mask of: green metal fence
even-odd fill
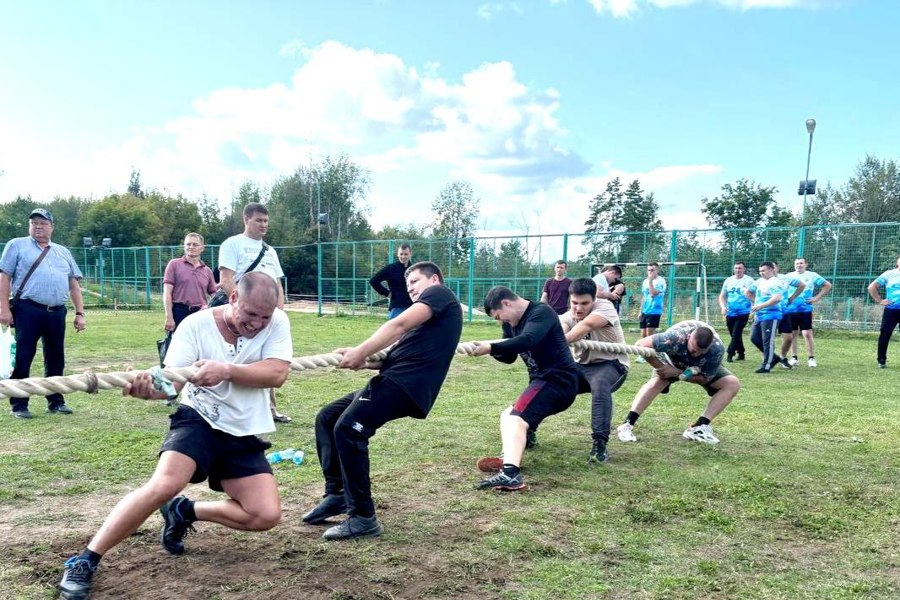
[[[793,270],[793,260],[800,255],[808,259],[809,267],[831,282],[834,288],[815,309],[816,326],[868,330],[877,329],[882,309],[872,304],[865,287],[882,272],[894,267],[900,252],[900,222],[806,227],[717,230],[677,230],[657,232],[490,237],[443,240],[410,240],[414,260],[430,260],[441,266],[447,283],[465,305],[470,319],[486,318],[477,313],[487,289],[499,284],[507,285],[525,298],[539,299],[544,281],[553,274],[553,265],[558,258],[568,260],[570,277],[589,276],[592,263],[686,262],[695,261],[705,264],[707,291],[698,295],[696,288],[696,267],[667,266],[662,270],[672,291],[667,297],[666,320],[670,323],[693,315],[695,303],[707,308],[710,322],[722,322],[716,298],[736,259],[744,261],[753,275],[760,261],[776,260],[785,272]],[[324,242],[319,245],[277,248],[286,276],[285,283],[292,299],[302,299],[318,313],[363,314],[386,314],[387,303],[368,284],[369,277],[394,259],[399,241],[372,240],[351,242]],[[160,310],[163,272],[168,261],[183,254],[180,246],[123,248],[72,248],[72,252],[84,274],[85,301],[88,306]],[[644,269],[630,266],[623,273],[628,292],[622,305],[625,322],[637,320]],[[202,258],[214,271],[217,267],[218,246],[207,246]]]

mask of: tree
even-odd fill
[[[868,155],[857,167],[855,173],[842,187],[834,188],[830,183],[824,188],[820,189],[814,199],[808,202],[804,225],[840,223],[876,223],[900,221],[900,169],[894,160],[882,161],[875,157]]]
[[[113,194],[92,204],[79,217],[78,236],[90,236],[97,242],[105,237],[111,238],[113,246],[122,247],[157,245],[162,243],[162,225],[159,218],[154,212],[150,204],[130,194],[121,195]]]
[[[415,240],[427,237],[427,232],[425,226],[408,223],[410,224],[385,225],[378,231],[373,234],[375,239],[390,240]]]
[[[127,193],[141,199],[145,198],[145,194],[141,187],[140,174],[140,170],[132,169],[127,190]]]
[[[589,205],[589,216],[585,224],[585,240],[590,249],[589,254],[595,260],[599,260],[603,257],[620,261],[637,261],[655,252],[659,236],[638,235],[640,232],[659,231],[663,228],[658,216],[658,205],[652,193],[646,194],[641,188],[639,180],[634,180],[623,193],[620,178],[617,177],[607,183],[606,189],[595,197]]]
[[[475,234],[480,200],[475,194],[471,184],[463,180],[456,180],[447,184],[433,201],[431,207],[431,213],[430,228],[432,237],[439,239],[450,239],[453,252],[456,257],[464,256],[468,257],[468,243],[465,239]]]
[[[725,184],[720,195],[711,199],[705,197],[701,199],[701,211],[713,227],[726,230],[723,237],[723,247],[744,251],[749,251],[760,244],[760,233],[751,229],[762,227],[791,226],[793,219],[788,211],[779,207],[775,202],[774,195],[777,190],[774,186],[766,187],[741,178],[734,184]]]

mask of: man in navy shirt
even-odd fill
[[[63,375],[65,364],[64,347],[67,301],[70,297],[75,310],[74,327],[77,333],[85,329],[84,305],[80,286],[81,272],[67,248],[51,242],[54,225],[53,216],[44,208],[35,208],[29,216],[29,236],[11,239],[5,246],[0,263],[0,325],[16,327],[16,364],[11,379],[28,379],[38,340],[42,340],[45,377]],[[53,393],[47,397],[49,412],[57,414],[72,414],[61,393]],[[18,418],[30,419],[33,415],[28,409],[29,398],[9,398],[13,415]],[[28,272],[45,251],[46,255],[28,277]],[[10,296],[15,296],[16,302],[11,307]]]
[[[528,432],[535,430],[546,417],[562,412],[571,406],[580,387],[589,392],[589,386],[580,373],[569,348],[558,317],[548,305],[532,302],[522,298],[504,286],[496,286],[487,293],[484,303],[484,311],[502,324],[503,338],[501,342],[478,345],[473,354],[477,356],[489,354],[501,362],[513,363],[519,355],[528,368],[529,384],[513,405],[506,409],[501,415],[500,427],[502,443],[502,458],[487,457],[478,461],[478,468],[487,472],[499,470],[497,474],[480,482],[476,488],[514,491],[526,488],[520,466]]]
[[[414,303],[407,291],[406,273],[411,257],[411,248],[409,244],[404,243],[399,246],[397,254],[397,261],[386,266],[373,276],[369,282],[372,288],[381,296],[390,297],[388,318],[393,319]],[[386,282],[389,288],[383,287]]]
[[[315,424],[317,451],[325,479],[325,494],[321,503],[301,518],[308,524],[323,524],[331,517],[347,513],[347,519],[325,531],[324,539],[335,540],[381,535],[382,527],[376,519],[369,474],[368,442],[380,427],[390,421],[405,417],[424,419],[431,409],[441,388],[460,339],[462,327],[462,309],[455,295],[443,285],[443,276],[438,266],[430,262],[418,262],[406,270],[407,289],[414,302],[412,306],[383,325],[365,341],[356,347],[336,350],[344,356],[339,367],[354,369],[365,367],[367,357],[396,343],[380,366],[380,373],[371,379],[363,389],[350,393],[326,406],[317,415]]]

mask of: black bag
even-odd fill
[[[207,306],[210,308],[227,304],[229,299],[227,294],[224,290],[220,288],[216,292],[209,300]],[[260,253],[249,267],[245,273],[253,271],[258,266],[269,247],[264,241]]]
[[[160,367],[164,367],[164,359],[171,341],[172,337],[172,332],[167,332],[166,338],[156,341],[160,362]]]

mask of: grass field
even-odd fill
[[[405,419],[384,427],[371,443],[373,490],[385,533],[382,539],[325,544],[321,528],[302,525],[300,515],[316,503],[323,489],[311,426],[319,406],[362,385],[368,374],[325,369],[293,375],[280,393],[279,407],[295,419],[270,436],[276,448],[293,447],[307,451],[305,464],[276,466],[284,509],[284,523],[267,533],[238,533],[204,522],[188,540],[185,556],[169,556],[157,545],[161,518],[156,515],[104,559],[96,578],[94,598],[298,599],[433,598],[888,598],[900,595],[900,347],[895,340],[888,370],[875,369],[873,337],[821,334],[816,354],[820,366],[755,376],[756,358],[733,366],[744,387],[735,402],[713,423],[722,442],[716,448],[682,440],[681,431],[700,413],[706,397],[698,387],[681,383],[649,409],[636,426],[637,444],[610,441],[611,462],[589,467],[589,396],[580,396],[573,408],[541,426],[539,446],[525,455],[526,492],[506,494],[474,490],[476,458],[499,451],[498,415],[524,387],[527,377],[523,363],[507,366],[487,358],[457,358],[432,414],[424,421]],[[33,421],[20,421],[0,411],[0,533],[6,556],[0,564],[0,598],[51,599],[64,560],[82,548],[118,499],[150,476],[167,424],[168,407],[105,392],[97,396],[76,393],[68,397],[74,416],[47,415],[43,398],[32,398]],[[86,333],[68,338],[69,370],[118,370],[125,364],[152,365],[163,318],[157,313],[90,313]],[[382,322],[371,318],[323,318],[291,314],[296,356],[315,354],[361,341]],[[615,399],[614,422],[621,422],[636,391],[651,373],[647,365],[636,365]],[[496,324],[473,324],[464,329],[463,340],[497,338]],[[218,497],[202,486],[190,486],[191,497]]]

